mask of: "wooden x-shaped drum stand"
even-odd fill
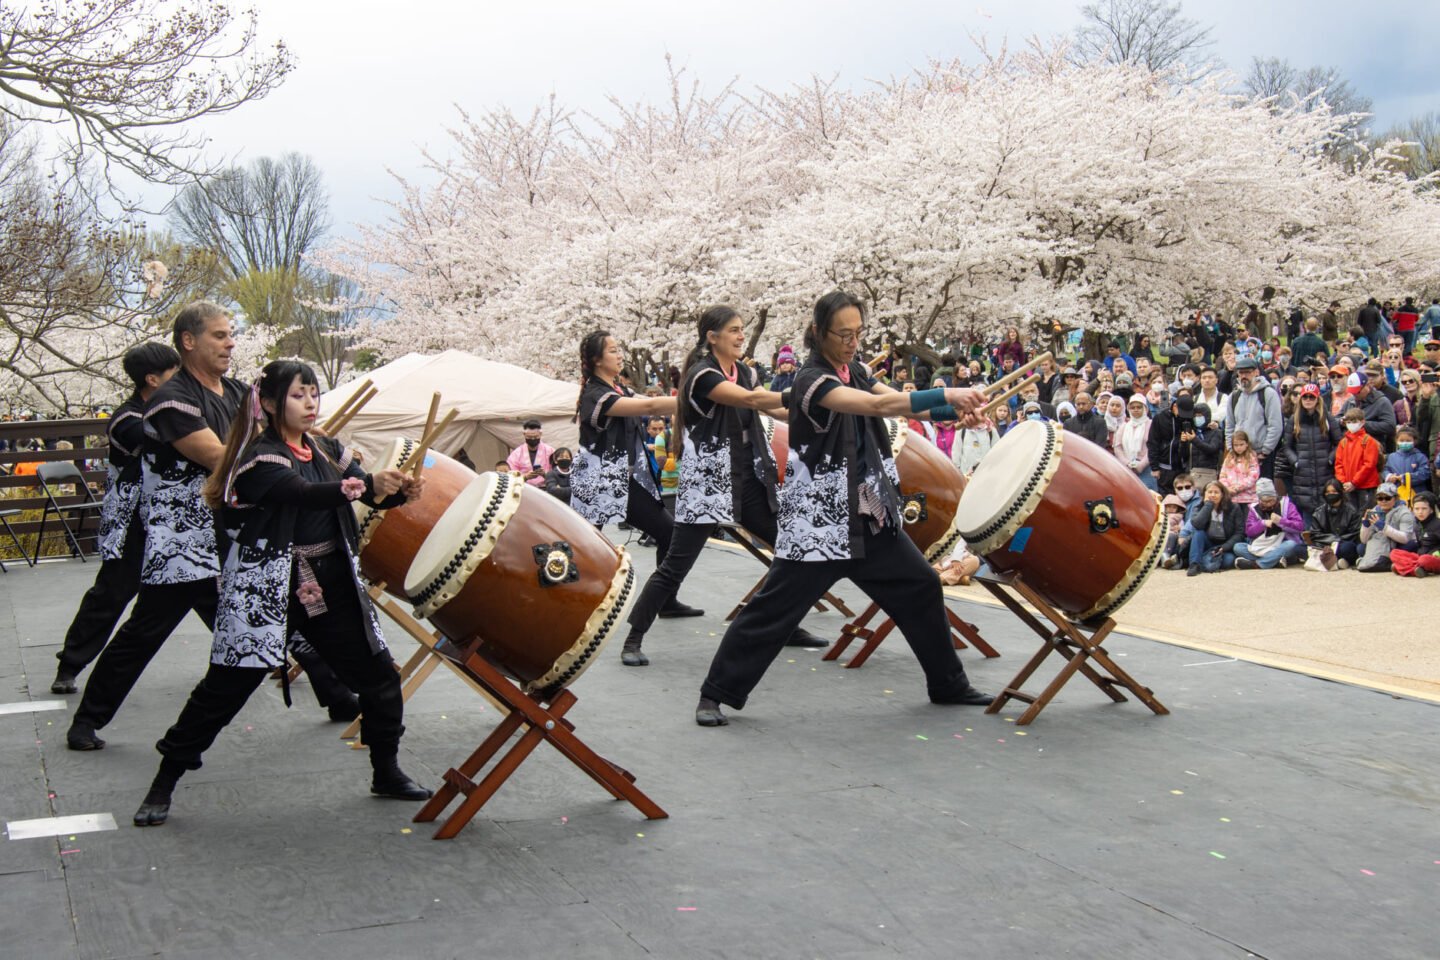
[[[1116,703],[1128,700],[1120,690],[1127,690],[1159,716],[1170,711],[1155,698],[1151,690],[1141,685],[1114,662],[1101,644],[1117,624],[1110,617],[1093,624],[1080,624],[1053,608],[1017,575],[988,574],[974,578],[1042,639],[1043,645],[986,710],[987,714],[996,714],[1012,699],[1028,703],[1028,707],[1016,722],[1021,726],[1029,724],[1078,671]],[[1023,692],[1022,687],[1051,653],[1059,653],[1067,662],[1038,696]],[[1022,600],[1053,624],[1049,627],[1023,606]]]
[[[476,652],[464,657],[457,652],[453,661],[479,685],[500,702],[506,714],[500,724],[461,765],[446,772],[443,785],[412,820],[416,822],[433,822],[460,793],[465,798],[435,832],[434,839],[450,839],[457,835],[542,741],[549,743],[614,797],[628,801],[648,819],[663,819],[669,815],[634,785],[633,775],[595,753],[575,735],[573,724],[564,716],[578,700],[567,687],[549,698],[525,692]],[[518,731],[525,731],[478,783],[473,779]]]
[[[731,536],[752,556],[764,565],[768,569],[774,560],[772,554],[765,544],[738,524],[718,524],[718,526]],[[846,617],[855,618],[855,613],[839,598],[828,591],[814,605],[817,612],[826,612],[826,601]],[[766,578],[762,575],[725,618],[726,622],[732,621],[761,588]]]
[[[863,646],[845,665],[846,669],[861,667],[895,627],[893,619],[887,617],[881,625],[873,629],[867,625],[880,611],[880,605],[872,602],[860,616],[841,627],[841,635],[821,659],[831,661],[838,659],[854,639],[863,640]],[[1000,655],[980,634],[976,626],[962,619],[947,605],[945,610],[950,626],[952,639],[955,649],[960,650],[972,646],[986,658],[996,658]]]

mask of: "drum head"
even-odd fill
[[[955,525],[978,552],[983,553],[999,545],[990,543],[1002,534],[1008,539],[1007,526],[1017,527],[1025,520],[1021,513],[1030,499],[1041,495],[1058,455],[1060,437],[1057,426],[1047,422],[1025,421],[1011,428],[984,457],[967,484],[956,514]]]
[[[511,488],[520,481],[510,475],[488,472],[476,476],[456,497],[446,509],[420,547],[405,579],[405,593],[416,600],[417,614],[428,615],[421,609],[438,607],[436,592],[444,590],[447,599],[463,585],[470,572],[490,553],[499,532],[518,504],[518,491]]]

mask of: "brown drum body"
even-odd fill
[[[420,547],[440,517],[463,488],[477,476],[473,470],[441,453],[429,451],[424,469],[425,489],[419,500],[385,511],[372,511],[357,503],[357,519],[360,524],[360,570],[373,583],[384,583],[386,592],[402,599],[410,599],[402,590],[405,578]],[[410,455],[419,442],[408,438],[397,438],[386,450],[371,472],[398,468]]]
[[[617,627],[635,591],[635,576],[628,557],[569,507],[516,476],[487,473],[475,478],[485,496],[477,497],[473,486],[456,501],[431,536],[444,546],[438,551],[427,543],[405,587],[416,595],[416,613],[427,618],[467,656],[476,651],[528,691],[558,689],[571,683],[588,665]],[[466,559],[467,547],[488,545],[489,553],[477,563]]]
[[[1080,621],[1098,620],[1111,614],[1129,599],[1155,565],[1166,537],[1166,521],[1158,499],[1109,451],[1060,428],[1059,424],[1026,422],[1012,429],[987,455],[970,479],[969,494],[957,522],[969,544],[998,572],[1019,573],[1027,585],[1060,610]]]
[[[900,482],[901,510],[906,533],[931,563],[937,562],[949,554],[962,537],[953,524],[966,480],[950,459],[925,437],[910,430],[906,420],[887,418],[885,422]],[[777,464],[777,472],[782,485],[790,451],[787,424],[764,416],[762,422]]]

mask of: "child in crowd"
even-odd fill
[[[544,490],[569,506],[571,499],[571,478],[573,459],[573,453],[569,447],[558,447],[553,453],[551,459],[551,469],[546,473]]]
[[[1190,522],[1202,502],[1191,474],[1183,472],[1175,476],[1173,482],[1174,493],[1165,497],[1161,504],[1168,514],[1168,534],[1162,557],[1161,565],[1166,569],[1174,569],[1188,564],[1189,546],[1193,531],[1190,526]]]
[[[1192,577],[1204,572],[1211,573],[1234,567],[1234,547],[1244,540],[1245,508],[1231,501],[1230,493],[1222,483],[1217,481],[1207,485],[1204,492],[1204,501],[1192,519],[1192,537],[1190,545],[1190,563],[1187,574]]]
[[[1344,436],[1336,447],[1334,473],[1352,504],[1362,514],[1373,505],[1376,488],[1380,485],[1379,466],[1383,452],[1378,442],[1365,431],[1365,415],[1358,407],[1350,407],[1343,415]]]
[[[1391,552],[1397,547],[1413,552],[1416,528],[1414,515],[1398,497],[1395,485],[1385,482],[1376,489],[1374,506],[1365,512],[1361,525],[1360,539],[1364,546],[1364,552],[1355,568],[1363,572],[1385,572],[1392,569]]]
[[[1429,492],[1421,492],[1416,495],[1412,508],[1415,524],[1415,541],[1412,549],[1396,547],[1391,550],[1390,557],[1392,568],[1398,575],[1423,578],[1431,574],[1440,574],[1440,518],[1436,511],[1436,496]]]
[[[1260,464],[1248,434],[1245,430],[1238,429],[1233,432],[1230,450],[1226,453],[1221,466],[1219,481],[1229,493],[1229,501],[1246,506],[1256,502],[1255,485],[1260,476]]]
[[[1329,551],[1330,557],[1321,556],[1326,568],[1334,566],[1344,569],[1356,563],[1364,550],[1360,542],[1361,512],[1348,498],[1341,482],[1332,478],[1324,486],[1322,492],[1323,504],[1312,513],[1313,526],[1310,543]]]
[[[1417,431],[1411,426],[1399,426],[1396,432],[1396,451],[1387,457],[1384,473],[1386,482],[1392,483],[1403,489],[1407,480],[1411,489],[1416,493],[1429,491],[1431,472],[1429,459],[1424,452],[1416,449]]]

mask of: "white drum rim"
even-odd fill
[[[775,435],[777,420],[766,414],[757,412],[757,415],[760,419],[762,431],[767,443],[773,443]]]
[[[901,418],[884,418],[886,429],[890,443],[890,449],[892,458],[899,456],[905,445],[911,432],[909,428],[908,420]]]
[[[1008,499],[977,519],[973,515],[976,511],[977,493],[984,495],[994,480],[985,473],[987,465],[991,466],[989,473],[995,473],[997,461],[988,454],[981,462],[968,482],[956,514],[955,523],[974,553],[982,556],[1001,548],[1022,527],[1034,512],[1060,467],[1065,439],[1063,430],[1050,421],[1027,421],[1017,425],[1002,438],[1001,445],[1014,433],[1018,438],[1041,431],[1035,442],[1040,446],[1034,465],[1027,473],[1017,489],[1013,488]]]
[[[569,649],[558,657],[550,670],[540,678],[525,685],[525,693],[552,692],[571,685],[598,656],[614,633],[617,625],[623,621],[636,596],[636,577],[630,557],[623,547],[616,547],[621,562],[605,596],[587,620],[581,635]]]
[[[357,500],[352,504],[358,525],[358,544],[357,555],[362,554],[384,518],[386,511],[374,509]],[[406,437],[396,437],[389,445],[372,473],[387,469],[397,469],[410,455],[417,444],[416,440]]]
[[[952,519],[952,523],[943,536],[923,552],[928,563],[934,564],[941,562],[952,553],[956,544],[963,538],[955,519]]]
[[[1157,514],[1157,518],[1145,548],[1132,563],[1116,586],[1093,606],[1079,615],[1078,619],[1083,622],[1103,619],[1121,607],[1139,588],[1157,565],[1162,546],[1167,540],[1168,522],[1159,497],[1155,494],[1154,498]]]
[[[515,474],[486,472],[471,480],[442,514],[417,551],[405,579],[405,594],[412,599],[417,617],[429,617],[460,593],[476,569],[493,551],[500,537],[518,509],[525,484]],[[448,549],[433,560],[426,553],[438,553],[440,547],[431,547],[431,540],[440,543],[443,536]]]

